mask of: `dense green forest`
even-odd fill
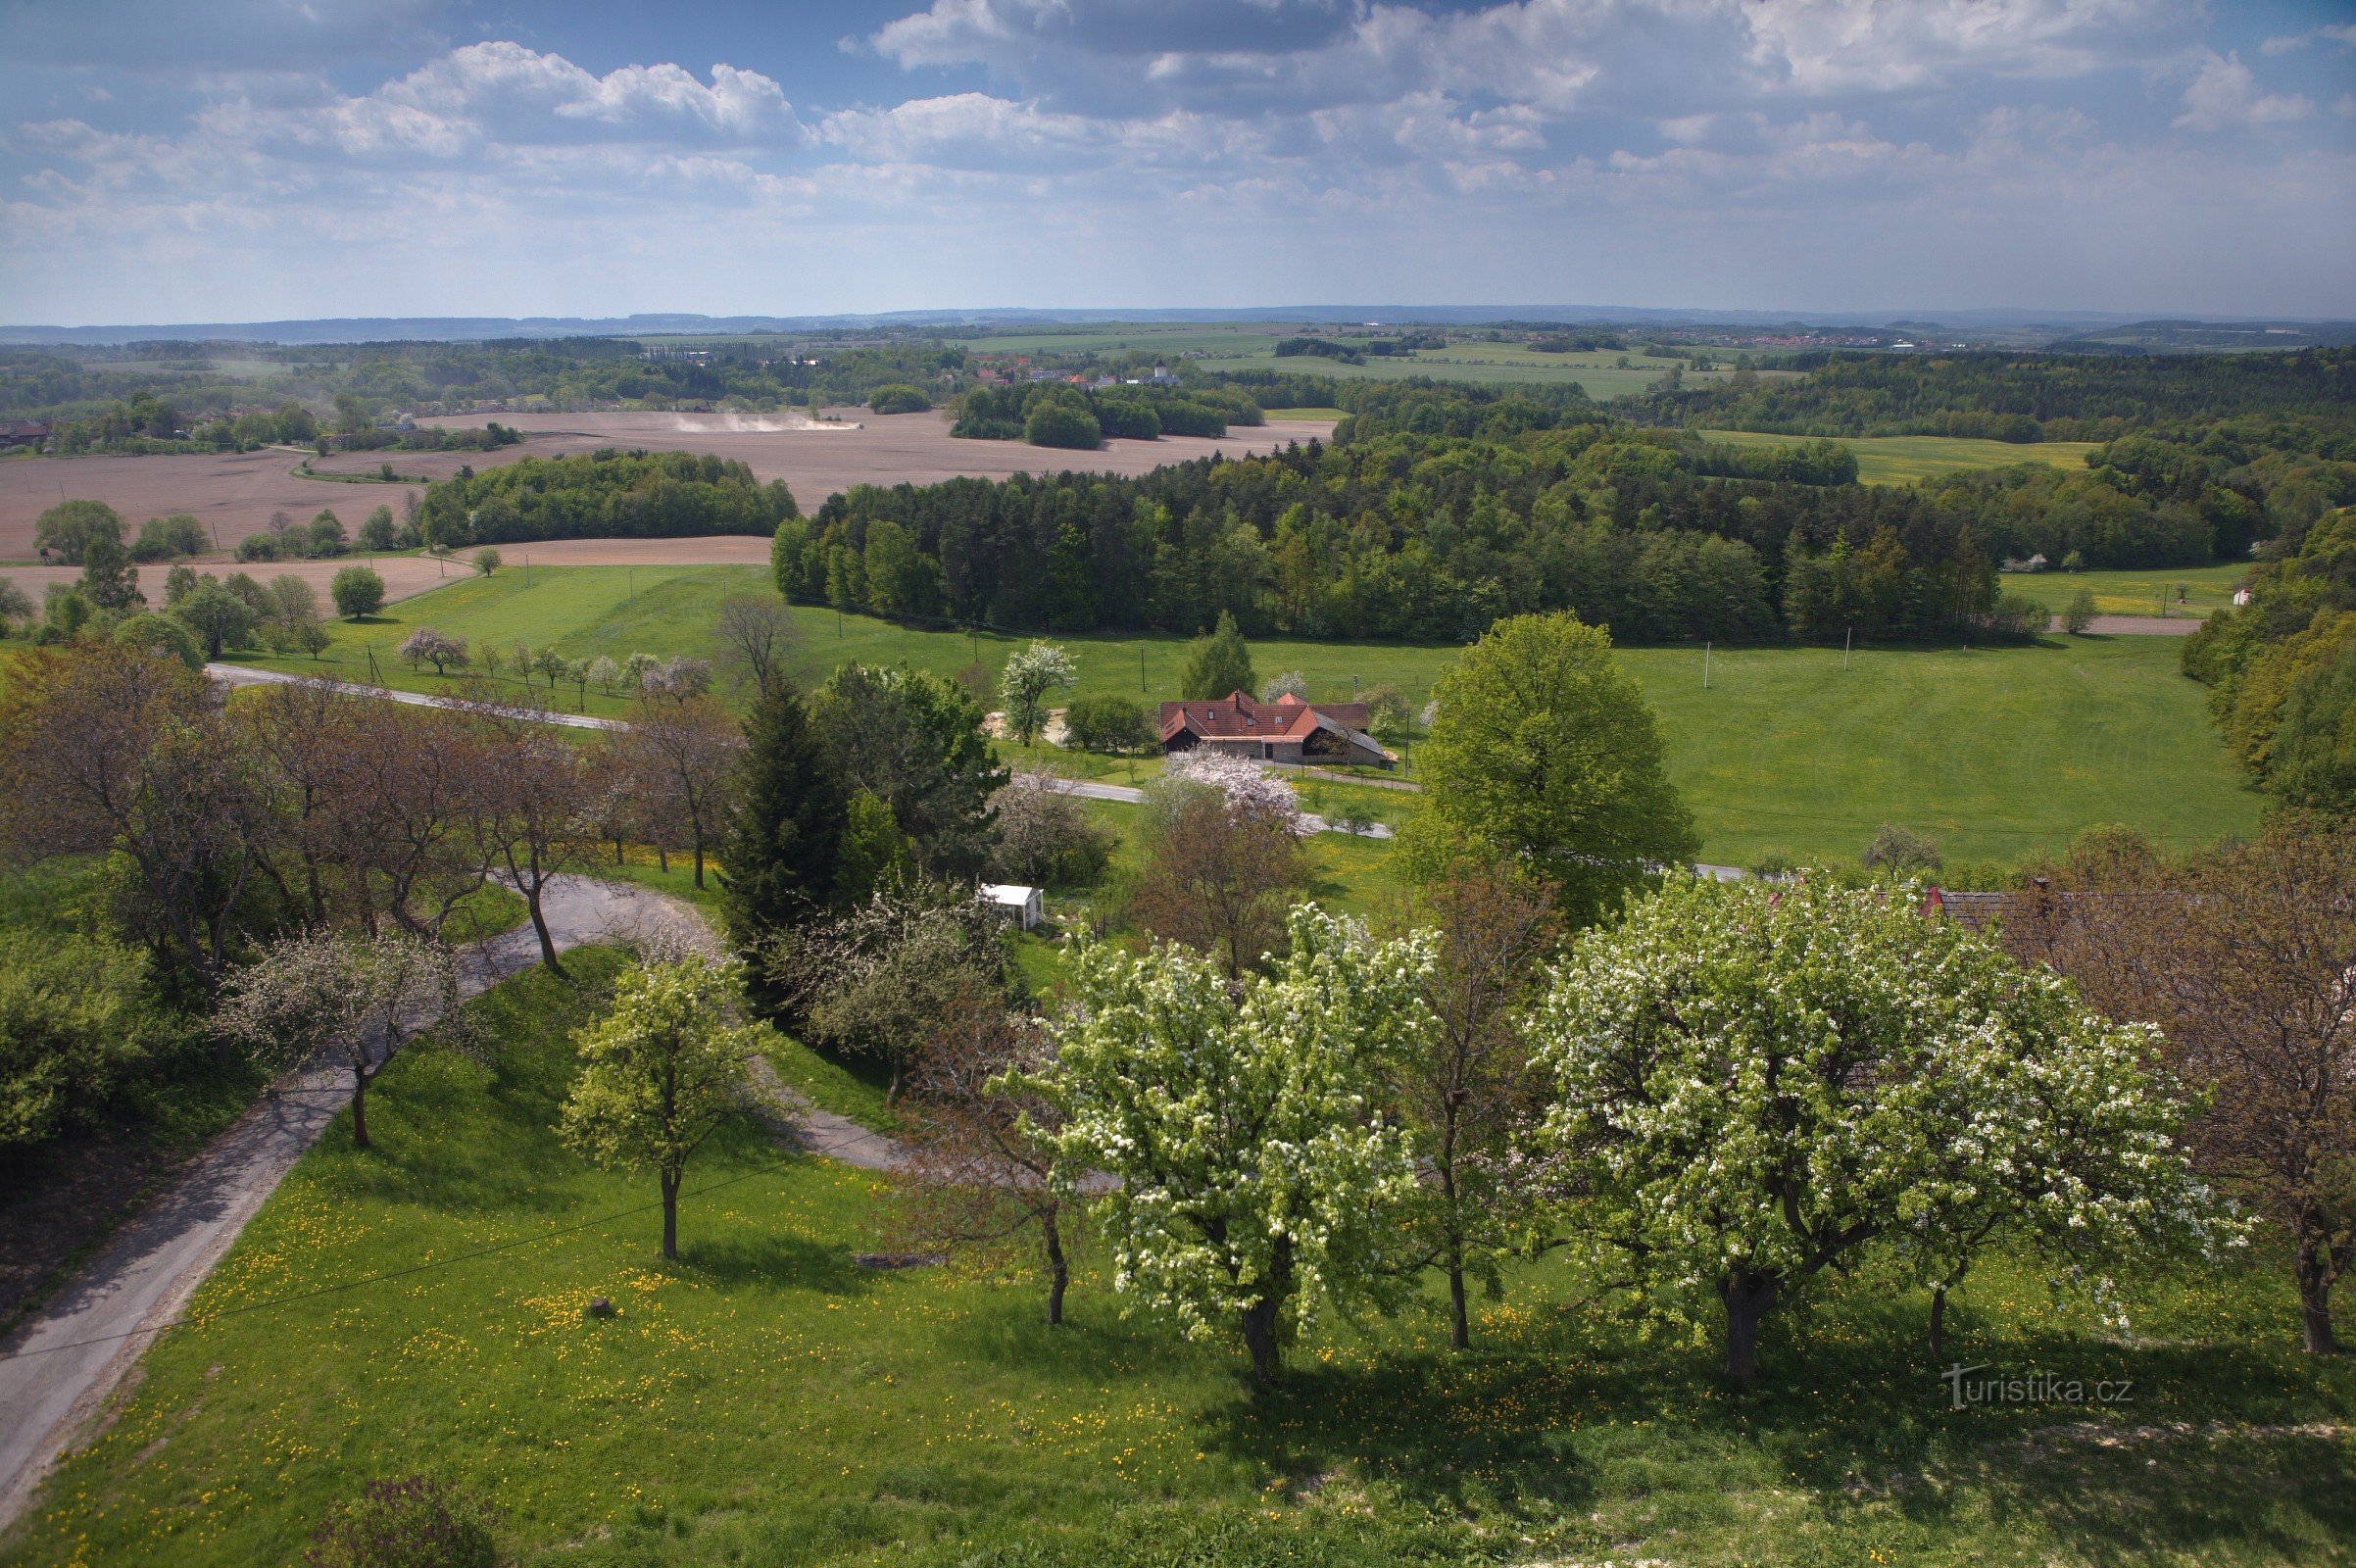
[[[1229,611],[1246,631],[1342,638],[1464,639],[1505,614],[1568,607],[1629,641],[1840,636],[1918,637],[1989,624],[1997,612],[1994,560],[1973,537],[1967,516],[1902,489],[1711,478],[1694,471],[1688,452],[1625,427],[1598,423],[1499,441],[1397,434],[1237,461],[1201,460],[1131,478],[1077,474],[852,490],[777,530],[778,582],[790,597],[1021,628],[1153,627],[1193,632]]]
[[[2343,812],[2356,809],[2356,510],[2342,510],[2324,515],[2252,570],[2250,603],[2241,609],[2220,611],[2185,643],[2184,670],[2211,685],[2211,703],[2230,747],[2249,771],[2275,795],[2294,805]]]
[[[1099,387],[1056,381],[1022,385],[981,386],[965,394],[952,436],[976,439],[1020,440],[1042,446],[1094,451],[1106,437],[1152,440],[1163,434],[1221,437],[1232,424],[1254,425],[1265,423],[1261,406],[1245,394],[1221,388],[1179,389],[1126,384]]]
[[[467,472],[429,484],[417,522],[425,544],[442,547],[581,537],[682,537],[716,534],[768,534],[797,513],[795,500],[783,481],[761,482],[744,463],[683,453],[624,453],[608,448],[593,454],[549,459],[529,458],[480,473]]]
[[[1827,436],[1931,434],[2030,442],[2042,440],[2110,441],[2139,428],[2253,416],[2308,420],[2345,435],[2356,435],[2356,348],[2325,348],[2279,354],[2099,356],[2006,353],[1921,355],[1841,354],[1792,362],[1810,370],[1799,379],[1767,379],[1739,372],[1724,385],[1710,388],[1659,387],[1636,401],[1640,416],[1680,424]]]

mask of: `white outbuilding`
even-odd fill
[[[1043,891],[1040,887],[1011,884],[982,884],[977,895],[983,903],[1008,919],[1016,921],[1024,932],[1032,930],[1045,920]]]

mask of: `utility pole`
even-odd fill
[[[1711,643],[1705,639],[1705,656],[1702,688],[1706,691],[1709,687],[1709,672],[1711,650]]]
[[[1842,667],[1845,672],[1849,667],[1849,661],[1850,645],[1853,638],[1853,625],[1844,629],[1843,662]]]
[[[1141,645],[1138,651],[1140,669],[1140,690],[1142,696],[1148,692],[1145,651]]]
[[[530,587],[530,564],[528,552],[524,556],[524,576],[526,587]]]

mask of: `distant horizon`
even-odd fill
[[[2060,308],[1917,306],[1888,310],[1799,311],[1549,304],[1468,305],[1456,304],[1297,304],[1224,307],[922,307],[874,312],[777,314],[764,313],[645,312],[605,316],[440,314],[293,317],[265,319],[151,322],[0,323],[0,345],[100,347],[141,341],[238,341],[287,346],[377,340],[425,341],[509,335],[657,336],[712,332],[805,331],[1069,323],[1205,324],[1215,323],[1362,325],[1546,323],[1569,326],[1725,326],[1881,330],[1938,327],[1967,330],[2181,325],[2356,327],[2353,317],[2204,313],[2141,313]]]

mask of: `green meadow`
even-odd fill
[[[2247,564],[2227,564],[2144,570],[2092,570],[2074,573],[2055,571],[2002,574],[2001,583],[2005,592],[2028,595],[2058,614],[2081,588],[2091,591],[2098,613],[2203,618],[2218,608],[2231,608],[2233,592],[2248,577]]]
[[[1860,482],[1872,484],[1907,483],[1947,473],[2039,463],[2062,468],[2081,469],[2097,443],[2076,442],[2011,443],[1984,439],[1929,436],[1843,437],[1841,441],[1857,455]],[[1817,438],[1774,433],[1707,429],[1694,432],[1710,442],[1742,447],[1760,447],[1807,442]]]
[[[2248,830],[2260,806],[2230,763],[2205,711],[2202,689],[2179,674],[2174,638],[2044,638],[2032,646],[1855,651],[1778,647],[1710,652],[1686,647],[1622,650],[1661,715],[1674,774],[1700,825],[1705,859],[1742,864],[1769,850],[1808,858],[1851,858],[1886,820],[1925,831],[1950,858],[2015,860],[2095,823],[2129,822],[2180,847]],[[324,656],[253,660],[270,667],[368,681],[371,666],[394,688],[439,693],[454,682],[406,667],[394,650],[418,624],[499,646],[553,644],[570,657],[713,654],[710,631],[722,597],[768,590],[765,571],[750,567],[535,568],[529,586],[514,567],[396,603],[366,624],[338,623]],[[977,659],[994,671],[1026,637],[908,628],[874,617],[798,606],[797,677],[813,682],[845,660],[907,663],[947,675]],[[1455,646],[1324,643],[1270,639],[1252,645],[1260,675],[1299,668],[1320,700],[1397,683],[1419,710]],[[1063,637],[1081,662],[1080,692],[1119,692],[1150,702],[1175,695],[1186,655],[1185,639],[1152,635]],[[1075,771],[1125,782],[1126,765],[1070,757]],[[586,710],[621,717],[628,704],[591,688]],[[568,686],[553,699],[567,710],[583,705]]]
[[[371,1094],[372,1150],[355,1150],[343,1119],[301,1160],[190,1303],[187,1325],[157,1340],[117,1410],[0,1547],[14,1568],[237,1568],[298,1561],[321,1517],[371,1480],[425,1474],[487,1498],[506,1548],[522,1568],[898,1563],[914,1568],[1234,1568],[1628,1561],[2094,1568],[2131,1562],[2332,1565],[2356,1557],[2356,1372],[2294,1350],[2294,1301],[2279,1257],[2171,1268],[2125,1281],[2134,1335],[2113,1334],[2083,1298],[2050,1295],[2038,1266],[1999,1254],[1976,1267],[1949,1306],[1950,1360],[2129,1389],[2127,1403],[1968,1404],[1958,1410],[1923,1344],[1924,1298],[1877,1265],[1827,1282],[1821,1300],[1771,1321],[1756,1387],[1731,1391],[1703,1346],[1640,1332],[1599,1305],[1603,1282],[1558,1255],[1509,1269],[1502,1297],[1477,1304],[1472,1351],[1453,1353],[1430,1292],[1399,1316],[1315,1324],[1294,1349],[1280,1389],[1248,1395],[1232,1352],[1118,1310],[1101,1255],[1084,1251],[1064,1329],[1043,1326],[1041,1282],[1021,1252],[878,1272],[857,1258],[892,1247],[892,1191],[882,1178],[789,1152],[746,1118],[700,1152],[681,1204],[682,1260],[660,1261],[652,1179],[590,1169],[552,1133],[574,1064],[569,1039],[618,960],[593,950],[574,956],[575,988],[534,969],[471,1004],[491,1049],[475,1060],[420,1044],[390,1065]]]

